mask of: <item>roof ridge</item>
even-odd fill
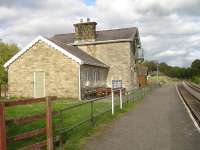
[[[75,34],[75,32],[71,32],[69,33],[56,34],[52,36],[55,36],[62,35]]]
[[[119,28],[107,29],[103,30],[105,29],[101,30],[97,30],[96,32],[110,31],[119,30],[132,29],[137,29],[137,27],[125,27],[123,28]],[[70,32],[70,33],[56,34],[52,36],[55,36],[64,35],[75,34],[75,32]]]
[[[125,27],[123,28],[116,28],[103,30],[97,30],[97,32],[100,31],[109,31],[118,30],[131,29],[137,29],[137,27]]]

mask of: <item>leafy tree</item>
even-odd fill
[[[157,65],[156,61],[146,61],[145,60],[144,65],[148,67],[148,69],[150,72],[158,70],[157,69]]]
[[[193,76],[194,75],[200,75],[200,60],[198,59],[197,59],[193,61],[191,67]]]
[[[3,43],[1,40],[0,45],[0,84],[5,84],[7,81],[7,72],[3,66],[6,61],[7,61],[15,54],[19,51],[19,49],[16,44],[11,44]]]
[[[174,66],[170,66],[167,64],[163,62],[161,63],[159,63],[159,71],[170,77],[174,77],[184,79],[190,79],[194,77],[195,76],[200,76],[200,59],[199,61],[198,59],[193,61],[191,67],[187,68],[180,67]],[[150,72],[152,71],[156,71],[156,65],[157,65],[156,61],[146,61],[144,64],[148,67]]]

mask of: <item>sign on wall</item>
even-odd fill
[[[112,80],[112,89],[118,89],[122,88],[122,80]]]

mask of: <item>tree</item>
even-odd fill
[[[144,65],[148,67],[148,71],[153,72],[151,71],[156,71],[157,69],[157,63],[154,61],[146,61],[145,60]]]
[[[179,78],[184,79],[188,79],[192,78],[193,74],[197,74],[198,71],[193,71],[194,72],[196,73],[192,73],[192,68],[191,67],[187,68],[185,68],[174,66],[170,66],[167,64],[163,62],[161,63],[159,63],[159,71],[168,76],[171,77]],[[156,65],[157,65],[156,61],[147,61],[144,63],[149,69],[149,71],[156,71]],[[195,61],[193,64],[193,70],[198,70],[200,69],[199,62],[200,61]]]
[[[200,60],[198,59],[197,59],[193,61],[191,67],[193,76],[194,75],[200,75]]]
[[[5,62],[9,60],[12,56],[18,52],[19,50],[18,46],[15,44],[9,44],[1,42],[0,43],[0,84],[5,84],[7,81],[7,72],[3,66]]]

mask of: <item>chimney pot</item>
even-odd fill
[[[80,19],[80,22],[75,24],[74,23],[75,31],[75,42],[80,42],[91,41],[95,41],[96,39],[96,27],[97,23],[96,22],[92,22],[91,23],[90,18],[87,18],[86,22],[83,22],[83,19]]]
[[[87,18],[87,22],[90,22],[90,18]]]

